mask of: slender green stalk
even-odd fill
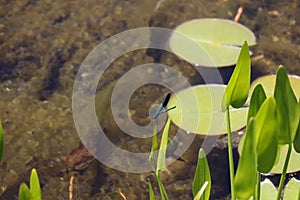
[[[257,171],[257,178],[256,189],[255,194],[254,198],[255,196],[254,200],[259,200],[260,198],[260,188],[261,176],[260,172]]]
[[[290,158],[292,149],[292,145],[290,142],[288,149],[287,155],[285,161],[283,171],[281,177],[279,186],[277,196],[277,198],[275,199],[279,200],[280,200],[280,199],[282,192],[284,183],[286,176],[286,174]]]
[[[236,199],[235,195],[234,184],[234,166],[233,157],[232,144],[231,127],[230,116],[229,107],[226,111],[227,115],[227,121],[228,139],[228,152],[229,164],[230,176],[230,180],[231,194],[232,200],[234,200]]]

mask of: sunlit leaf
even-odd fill
[[[32,169],[30,179],[30,191],[32,196],[32,200],[41,200],[41,192],[39,180],[37,172],[35,169]]]
[[[278,128],[279,132],[279,144],[288,144],[293,142],[295,136],[299,121],[299,108],[297,99],[294,93],[287,75],[284,68],[280,66],[277,72],[275,87],[274,94],[277,104],[278,124],[279,124]]]
[[[21,200],[30,200],[30,192],[28,186],[24,183],[22,183],[19,189],[19,195],[18,199]]]
[[[246,133],[244,143],[239,161],[239,162],[234,182],[235,191],[238,198],[239,199],[248,199],[255,194],[256,178],[257,164],[256,166],[257,161],[257,157],[255,149],[256,149],[255,144],[255,130],[256,132],[255,125],[256,121],[253,117],[249,121],[246,131]]]
[[[261,84],[262,85],[267,96],[273,96],[274,92],[276,77],[276,75],[267,75],[265,76],[259,77],[259,78],[253,81],[251,85],[249,94],[251,95],[252,94],[255,87],[259,84]],[[300,77],[295,75],[288,75],[289,79],[294,92],[298,99],[300,98]]]
[[[171,37],[169,42],[172,52],[183,58],[191,63],[201,66],[212,67],[219,66],[231,66],[236,63],[239,53],[241,44],[246,40],[250,46],[255,44],[255,36],[249,29],[242,25],[231,20],[219,19],[201,19],[197,19],[186,22],[178,26]],[[182,34],[186,37],[180,37],[178,33]],[[188,40],[194,41],[192,43]]]
[[[284,190],[284,195],[283,200],[299,200],[300,185],[300,181],[294,178],[290,179],[286,186]]]
[[[269,179],[265,179],[262,183],[261,181],[261,186],[260,199],[263,200],[272,200],[276,199],[277,191],[276,187],[275,187]]]
[[[208,185],[208,181],[205,181],[205,182],[202,186],[200,190],[198,192],[194,198],[194,200],[200,200],[204,193],[206,188]]]
[[[202,148],[199,150],[198,161],[194,178],[193,186],[192,190],[194,198],[195,197],[201,189],[205,182],[209,182],[208,183],[203,193],[200,198],[200,200],[208,200],[210,196],[211,182],[210,170],[209,167],[204,150]]]
[[[156,171],[160,170],[164,170],[166,165],[166,153],[168,142],[168,136],[170,124],[171,121],[169,117],[167,121],[167,122],[163,131],[162,137],[158,154],[157,167]]]
[[[261,84],[258,84],[255,88],[253,92],[251,97],[250,104],[248,112],[248,116],[247,120],[248,122],[251,117],[255,117],[258,111],[265,100],[266,99],[266,95],[263,88]]]
[[[274,200],[276,199],[277,191],[276,187],[273,184],[270,180],[266,178],[265,180],[260,183],[260,200]],[[248,200],[253,200],[253,197],[252,197]]]
[[[243,106],[248,98],[248,94],[250,86],[250,71],[251,71],[249,50],[248,47],[247,42],[244,42],[235,68],[233,73],[227,86],[225,92],[222,102],[222,110],[224,111],[228,109],[230,105],[235,108],[239,108]]]
[[[282,171],[286,157],[287,152],[288,148],[288,145],[283,145],[285,146],[278,146],[280,154],[279,157],[277,164],[274,166],[270,172],[271,173],[277,174],[281,174],[282,172]],[[295,151],[294,148],[292,150],[290,159],[288,167],[287,172],[288,173],[296,172],[300,170],[300,154]]]
[[[2,156],[4,148],[4,140],[2,126],[0,121],[0,162],[2,160]]]
[[[176,105],[176,109],[169,111],[168,114],[169,118],[179,127],[187,131],[200,134],[209,135],[216,135],[223,134],[227,133],[226,122],[226,116],[224,112],[222,112],[221,105],[222,99],[226,86],[220,85],[209,84],[207,85],[197,85],[183,90],[176,93],[171,97],[167,107],[170,108]],[[232,130],[235,131],[240,129],[246,125],[247,115],[248,108],[244,108],[236,109],[230,108],[230,113],[232,121]]]
[[[257,152],[258,170],[262,173],[268,173],[272,168],[276,159],[277,154],[278,140],[277,124],[278,124],[277,120],[276,109],[276,102],[274,97],[268,97],[264,102],[258,112],[255,118],[256,120],[256,146]]]

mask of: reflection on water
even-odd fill
[[[262,1],[203,1],[190,0],[138,1],[130,0],[126,1],[104,0],[100,2],[95,0],[85,1],[18,1],[1,1],[0,38],[0,117],[3,124],[5,143],[4,157],[0,165],[0,199],[15,199],[21,182],[28,181],[30,170],[34,167],[38,169],[42,186],[43,199],[68,199],[69,178],[76,173],[74,181],[74,199],[120,199],[119,187],[128,199],[148,199],[147,178],[153,179],[152,174],[130,174],[111,169],[94,160],[86,159],[86,156],[79,156],[77,162],[86,167],[79,172],[67,170],[65,158],[80,142],[73,122],[71,105],[72,89],[76,73],[84,59],[97,44],[111,36],[125,30],[145,26],[155,26],[173,28],[185,21],[195,18],[213,17],[229,19],[233,19],[238,8],[243,5],[244,11],[239,22],[250,28],[258,38],[258,43],[252,50],[253,78],[261,75],[275,73],[279,64],[285,65],[289,73],[300,75],[299,64],[299,22],[299,4],[297,0],[287,1],[266,0]],[[99,82],[99,92],[105,90],[111,82],[118,79],[135,66],[156,61],[178,70],[193,84],[201,82],[201,78],[193,67],[170,53],[159,54],[160,59],[148,55],[145,49],[128,53],[114,61]],[[172,164],[162,176],[167,189],[172,199],[191,199],[191,187],[195,164],[195,158],[202,138],[197,136],[190,149],[183,155],[182,159]],[[131,98],[130,115],[137,124],[149,124],[148,112],[152,104],[160,102],[168,90],[154,85],[148,85],[136,91]],[[215,148],[209,155],[213,178],[212,199],[225,199],[228,191],[226,152],[221,148]],[[114,124],[110,115],[105,111],[107,118],[102,120],[107,134],[116,139],[117,146],[134,151],[148,151],[151,139],[145,140],[123,134]]]

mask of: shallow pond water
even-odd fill
[[[233,19],[239,7],[243,5],[244,11],[239,21],[253,31],[257,38],[257,45],[252,48],[252,79],[262,75],[275,73],[279,64],[285,65],[288,73],[300,75],[300,6],[298,0],[257,0],[253,1],[221,0],[206,1],[202,0],[155,0],[137,1],[133,0],[119,1],[115,0],[89,1],[20,0],[14,1],[2,0],[0,9],[0,118],[3,125],[5,141],[5,148],[2,162],[0,164],[0,199],[17,199],[19,185],[23,182],[28,182],[30,171],[33,167],[37,169],[42,187],[43,199],[69,199],[69,181],[71,176],[75,176],[73,195],[74,199],[122,199],[121,192],[129,199],[148,199],[147,179],[155,180],[151,173],[136,174],[123,172],[107,167],[96,160],[90,158],[88,152],[83,151],[74,123],[72,113],[72,90],[76,74],[82,62],[92,49],[109,37],[126,30],[146,26],[158,26],[172,29],[183,22],[196,18],[216,18]],[[161,175],[171,199],[192,199],[191,189],[197,152],[203,138],[197,136],[191,146],[181,158],[168,167],[167,171]],[[215,147],[208,156],[213,178],[212,199],[226,199],[229,192],[229,184],[227,162],[226,137],[219,140]],[[129,114],[138,125],[146,125],[151,121],[148,113],[151,105],[161,102],[167,89],[154,84],[149,84],[138,89],[131,97]],[[98,92],[107,91],[111,84],[135,66],[156,61],[157,57],[144,49],[123,55],[113,62],[98,83]],[[121,148],[135,152],[147,152],[151,147],[151,139],[134,138],[123,133],[112,120],[111,111],[103,109],[100,120],[109,138]],[[170,53],[164,53],[159,62],[180,71],[193,85],[202,81],[192,66]],[[235,151],[235,159],[239,157]],[[177,127],[172,127],[174,133]],[[155,184],[156,193],[159,190]]]

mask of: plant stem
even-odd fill
[[[235,198],[234,181],[234,164],[233,159],[232,144],[231,127],[230,116],[229,107],[226,111],[227,115],[227,121],[228,139],[228,152],[229,164],[230,176],[230,180],[231,194],[232,200],[233,200],[237,199]]]
[[[277,198],[275,199],[279,200],[280,200],[280,199],[282,192],[285,179],[288,166],[291,154],[292,146],[292,145],[290,142],[288,149],[288,150],[285,161],[284,166],[281,177],[279,186],[277,196]]]
[[[260,172],[257,171],[257,181],[256,185],[255,198],[253,199],[258,200],[260,199],[260,188],[261,176]]]

